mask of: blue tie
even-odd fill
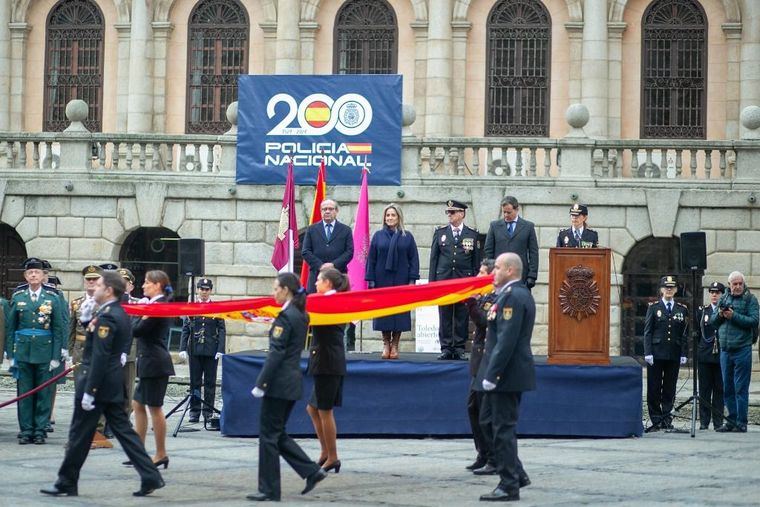
[[[515,222],[513,220],[512,222],[508,222],[508,233],[511,238],[513,235]]]
[[[669,301],[666,305],[667,309],[667,313],[670,314],[671,314],[672,308],[672,303],[670,302]]]
[[[576,242],[580,243],[581,237],[581,236],[578,230],[577,229],[574,231],[574,235]]]
[[[332,232],[332,224],[326,224],[326,237],[327,241],[330,241]]]

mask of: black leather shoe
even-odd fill
[[[486,465],[478,469],[473,470],[474,475],[494,475],[498,472],[497,471],[496,467],[489,463],[486,463]]]
[[[40,492],[47,495],[56,496],[78,496],[78,490],[77,486],[66,487],[55,484],[49,488],[40,489]]]
[[[323,480],[327,477],[327,473],[321,468],[306,478],[306,484],[304,488],[301,493],[303,495],[311,491],[315,487],[317,483]]]
[[[54,430],[53,426],[49,423],[48,424],[44,430],[46,433],[50,433],[54,432]]]
[[[198,423],[199,421],[199,415],[193,415],[195,416],[191,416],[188,418],[188,422],[193,423]]]
[[[747,426],[745,425],[741,425],[737,426],[734,426],[732,431],[734,432],[745,433],[747,432]]]
[[[486,460],[484,459],[477,458],[473,463],[465,467],[468,470],[472,471],[481,468],[486,465]]]
[[[36,445],[42,445],[46,443],[45,438],[42,436],[35,436],[33,439],[33,443]]]
[[[450,360],[452,359],[452,355],[450,352],[446,351],[444,351],[438,356],[438,360]]]
[[[22,436],[18,438],[20,446],[21,445],[25,445],[34,443],[34,438],[32,437]]]
[[[281,499],[274,497],[270,496],[264,493],[256,493],[252,494],[246,495],[246,499],[253,501],[268,501],[279,502]]]
[[[133,496],[139,497],[146,496],[152,493],[156,490],[161,488],[165,486],[164,480],[160,478],[158,482],[148,482],[142,483],[140,489],[137,491],[133,492]]]
[[[108,439],[112,439],[114,438],[114,434],[113,433],[107,425],[103,433],[104,437]]]
[[[531,481],[528,475],[526,474],[524,475],[519,477],[519,487],[522,488],[531,485]]]
[[[727,432],[732,432],[734,431],[734,427],[733,425],[725,424],[714,430],[717,432],[722,432],[720,433]]]
[[[514,492],[509,492],[497,487],[491,493],[480,496],[480,501],[517,501],[520,499],[519,494],[519,490]]]

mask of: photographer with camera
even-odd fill
[[[744,275],[735,270],[728,276],[729,290],[723,294],[718,303],[718,311],[711,316],[710,323],[717,328],[720,345],[720,359],[724,388],[724,401],[728,413],[725,425],[716,431],[727,432],[746,432],[748,417],[748,395],[752,363],[752,345],[757,339],[759,315],[758,300],[746,287]]]

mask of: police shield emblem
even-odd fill
[[[508,308],[504,308],[502,314],[503,320],[510,320],[512,317],[513,309],[510,307],[506,307]]]
[[[283,327],[281,326],[274,326],[272,333],[273,338],[278,338],[282,335],[283,331]]]
[[[108,336],[110,330],[108,326],[99,326],[97,332],[99,338],[104,339]]]

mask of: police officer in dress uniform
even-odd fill
[[[474,276],[478,273],[480,261],[480,243],[478,237],[478,231],[467,226],[463,223],[468,206],[454,199],[446,202],[446,212],[450,223],[437,228],[433,236],[429,266],[429,282]],[[456,304],[439,306],[439,340],[441,348],[439,359],[464,359],[465,346],[468,334],[468,312],[464,303],[454,303]]]
[[[650,303],[645,319],[644,340],[645,361],[648,365],[647,380],[647,402],[649,415],[652,425],[647,431],[672,428],[672,411],[679,368],[686,363],[688,347],[688,329],[689,313],[686,306],[673,300],[677,290],[676,278],[672,276],[663,276],[660,281],[661,298],[656,302]]]
[[[598,245],[598,235],[596,231],[589,229],[586,225],[588,214],[588,209],[586,205],[576,203],[570,209],[571,227],[560,231],[557,238],[556,247],[587,248],[596,248]]]
[[[707,429],[712,418],[713,427],[717,432],[723,425],[723,412],[724,408],[723,385],[720,361],[720,349],[718,337],[718,329],[710,323],[711,315],[719,311],[718,306],[720,298],[726,289],[722,283],[715,281],[708,288],[710,303],[701,308],[700,323],[701,332],[698,347],[698,365],[700,429]]]
[[[65,334],[65,319],[60,307],[60,300],[56,292],[43,286],[43,262],[37,258],[29,258],[24,263],[24,275],[28,285],[25,289],[16,290],[11,299],[9,313],[6,317],[6,350],[12,362],[12,368],[17,379],[17,394],[21,395],[35,388],[51,378],[51,372],[60,366],[62,358],[61,352]],[[44,444],[51,408],[51,389],[43,389],[37,393],[18,402],[18,415],[20,430],[18,437],[20,444]]]
[[[226,328],[224,319],[200,316],[184,318],[180,344],[180,357],[183,361],[187,361],[189,357],[191,391],[194,395],[190,399],[190,422],[198,422],[202,410],[205,422],[213,417],[212,409],[215,397],[217,365],[219,360],[225,351]],[[201,278],[196,285],[199,291],[197,301],[203,303],[209,303],[213,287],[212,281],[207,278]],[[203,406],[194,393],[200,393],[201,384],[203,387]]]
[[[45,494],[56,496],[77,496],[79,475],[87,456],[96,426],[101,415],[104,415],[122,447],[141,477],[141,488],[132,495],[144,496],[164,486],[164,481],[129,422],[123,407],[124,394],[121,360],[121,352],[131,337],[131,324],[119,301],[125,287],[124,280],[114,271],[105,271],[97,281],[94,297],[100,306],[98,311],[88,324],[81,373],[76,382],[75,404],[69,435],[69,446],[58,472],[58,479],[52,487],[39,490]]]
[[[124,361],[124,366],[123,370],[124,376],[124,384],[126,392],[125,401],[125,409],[128,416],[132,414],[132,402],[135,390],[136,368],[136,355],[137,341],[130,335],[130,339],[123,353]],[[123,268],[116,270],[126,283],[126,288],[124,293],[121,298],[122,304],[137,304],[140,299],[131,296],[131,292],[134,288],[135,277],[129,269]],[[139,320],[139,316],[131,318],[132,324]]]
[[[69,327],[69,335],[67,347],[68,352],[74,364],[81,363],[83,355],[86,338],[86,328],[87,324],[97,309],[97,304],[93,297],[97,280],[100,278],[101,269],[95,265],[88,265],[82,269],[82,274],[84,282],[85,294],[72,300],[69,307],[70,312]],[[81,368],[79,368],[74,371],[75,380],[81,373]],[[83,313],[87,320],[82,320]]]

